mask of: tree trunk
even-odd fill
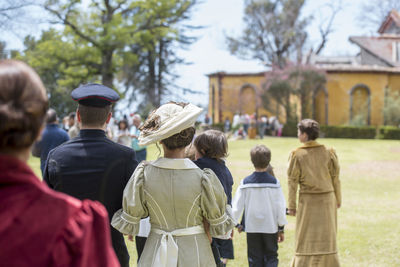
[[[148,53],[148,69],[149,73],[148,86],[148,99],[154,107],[158,107],[159,106],[157,102],[156,89],[155,87],[156,81],[155,82],[156,77],[155,70],[154,51],[150,50]]]
[[[158,98],[157,99],[158,105],[156,106],[160,106],[162,97],[163,89],[162,81],[162,77],[164,70],[163,63],[164,65],[163,58],[163,53],[164,45],[162,40],[159,41],[158,61],[158,65],[157,82],[157,94]]]
[[[102,84],[108,87],[113,88],[113,71],[112,67],[113,49],[109,49],[107,50],[103,50],[102,57],[101,70]]]

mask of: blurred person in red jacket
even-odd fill
[[[38,179],[27,164],[30,154],[32,145],[37,138],[43,126],[48,105],[47,93],[38,75],[27,64],[13,60],[1,60],[0,65],[0,202],[0,266],[30,266],[120,266],[112,247],[109,226],[106,209],[98,202],[86,200],[81,201],[67,195],[53,191]]]

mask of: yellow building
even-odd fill
[[[354,57],[338,57],[334,58],[322,57],[314,57],[312,61],[313,65],[325,71],[327,82],[325,88],[313,93],[311,110],[314,118],[322,124],[331,125],[343,125],[355,120],[362,121],[367,125],[384,125],[383,109],[386,97],[394,92],[400,92],[400,16],[396,11],[392,11],[387,17],[378,31],[380,35],[376,37],[350,37],[349,40],[360,47],[360,53]],[[235,113],[265,115],[269,116],[280,114],[279,119],[284,122],[282,108],[272,101],[269,108],[264,107],[261,100],[261,96],[266,77],[266,72],[258,73],[232,73],[218,72],[209,74],[209,106],[208,111],[214,123],[223,122],[227,117],[231,121]]]

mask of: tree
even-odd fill
[[[245,28],[241,37],[237,38],[231,37],[227,37],[228,46],[231,53],[240,57],[247,59],[255,59],[260,61],[267,66],[277,66],[282,69],[284,68],[291,52],[296,49],[296,43],[303,43],[306,37],[305,27],[306,27],[310,18],[300,18],[301,9],[304,4],[304,0],[245,0],[245,13],[244,18]]]
[[[321,18],[319,26],[320,40],[317,44],[308,44],[308,35],[305,28],[313,18],[312,16],[301,16],[301,10],[306,0],[246,0],[245,5],[244,20],[245,28],[241,37],[237,38],[227,36],[228,47],[231,53],[245,59],[256,59],[266,66],[278,67],[283,69],[289,61],[296,62],[301,65],[304,62],[309,63],[312,54],[319,55],[327,43],[329,35],[333,32],[333,23],[336,16],[341,9],[341,0],[336,0],[320,7],[324,9],[329,8],[326,11],[329,16]],[[304,57],[306,46],[310,46],[305,59]]]
[[[312,117],[312,105],[311,100],[314,93],[321,89],[323,89],[326,83],[326,76],[324,72],[315,68],[311,66],[300,66],[298,65],[288,70],[289,74],[289,80],[293,85],[293,92],[298,96],[300,104],[301,115],[301,119],[310,118]]]
[[[394,9],[395,10],[400,11],[400,1],[396,0],[370,0],[368,1],[363,1],[361,10],[358,16],[358,20],[361,27],[366,28],[373,29],[375,32],[378,28],[386,18],[390,11]]]
[[[322,6],[318,7],[318,10],[325,10],[326,14],[330,15],[321,14],[319,20],[320,22],[318,27],[320,35],[320,41],[314,45],[312,45],[307,54],[305,60],[305,64],[310,64],[310,60],[312,55],[319,55],[322,51],[329,39],[329,35],[333,32],[333,23],[337,15],[342,9],[342,0],[333,0],[333,1]],[[304,40],[300,40],[297,53],[298,57],[297,63],[300,64],[303,62],[303,50],[307,40],[306,41],[306,37]]]
[[[0,0],[0,29],[3,30],[10,30],[12,25],[18,20],[18,18],[25,14],[25,12],[24,8],[32,4],[32,1],[24,0]]]
[[[128,56],[129,60],[137,61],[136,57],[125,50],[130,46],[141,42],[142,33],[154,30],[168,30],[171,24],[175,23],[181,15],[179,11],[180,7],[184,9],[193,5],[196,1],[181,1],[177,0],[161,1],[152,0],[142,1],[102,0],[92,1],[88,8],[88,12],[81,12],[82,4],[79,0],[70,1],[54,0],[47,0],[44,6],[55,18],[54,22],[63,24],[67,27],[65,33],[78,41],[78,43],[85,45],[96,51],[98,57],[87,61],[82,57],[82,63],[97,70],[97,74],[100,75],[102,84],[113,88],[114,82],[115,74],[122,69],[123,56]]]
[[[385,96],[385,102],[383,110],[384,120],[384,125],[391,125],[399,127],[400,125],[400,91],[396,91],[389,94],[389,88],[386,88],[387,92]]]
[[[41,37],[37,40],[31,36],[27,36],[24,41],[25,49],[22,54],[16,57],[26,62],[37,71],[49,93],[50,106],[56,110],[59,115],[65,115],[76,108],[76,103],[71,99],[70,94],[73,89],[78,87],[80,84],[90,82],[97,82],[96,78],[97,70],[89,65],[82,65],[82,57],[88,61],[97,57],[95,51],[85,46],[80,46],[73,41],[65,38],[62,33],[54,29],[50,28],[49,30],[42,32]]]
[[[263,87],[262,99],[265,107],[278,116],[280,107],[283,107],[285,111],[286,121],[287,122],[297,121],[296,106],[296,100],[292,97],[296,96],[300,105],[300,115],[301,119],[312,117],[311,101],[313,94],[324,87],[326,82],[326,77],[324,72],[310,66],[304,65],[288,65],[284,70],[276,68],[266,74],[266,81]],[[272,103],[271,99],[275,100],[277,105],[275,107],[271,105]]]
[[[138,34],[139,38],[138,42],[130,46],[130,52],[139,57],[137,62],[127,60],[124,64],[123,79],[125,85],[129,90],[127,97],[131,99],[135,98],[136,93],[140,93],[144,98],[141,108],[150,109],[160,105],[163,96],[167,95],[180,95],[185,92],[196,93],[192,90],[175,85],[174,81],[178,76],[174,71],[174,66],[181,64],[186,64],[185,60],[179,57],[176,52],[179,48],[185,48],[197,39],[189,36],[185,33],[187,29],[195,29],[200,28],[182,25],[182,22],[188,19],[190,10],[196,1],[186,1],[185,5],[176,5],[175,20],[170,22],[168,28],[161,28],[151,29]]]
[[[0,59],[4,59],[8,58],[8,53],[6,49],[6,43],[2,41],[0,41]]]
[[[287,71],[276,68],[270,72],[266,73],[266,81],[263,87],[263,91],[261,95],[262,102],[264,107],[272,113],[279,117],[280,113],[280,107],[284,107],[286,122],[294,120],[295,114],[293,113],[293,109],[291,101],[291,96],[294,90],[288,78],[289,78]],[[276,103],[273,105],[272,99],[274,99]]]

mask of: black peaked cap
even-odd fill
[[[106,86],[99,84],[93,83],[89,83],[91,84],[82,85],[71,92],[71,96],[73,100],[78,101],[82,105],[96,107],[104,107],[118,101],[120,97],[116,91]]]

